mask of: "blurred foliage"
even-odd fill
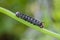
[[[54,20],[60,22],[60,2],[59,4],[60,0],[54,0],[54,11],[53,16]]]
[[[45,3],[43,6],[44,0],[40,0],[43,1],[40,5],[42,5],[40,7],[43,12],[43,17],[44,15],[43,20],[47,26],[48,27],[44,27],[55,32],[60,33],[59,31],[60,29],[60,0],[52,0],[54,1],[50,4],[54,4],[49,6],[53,8],[52,9],[51,16],[49,16],[50,14],[49,15],[47,14],[51,12],[46,12],[48,11]],[[5,15],[0,13],[0,35],[4,35],[5,32],[8,36],[9,35],[17,36],[20,40],[20,38],[24,37],[24,32],[26,31],[28,27],[27,27],[24,25],[20,23]],[[15,13],[17,11],[21,12],[33,17],[34,15],[34,13],[33,13],[37,5],[35,7],[35,2],[37,2],[37,0],[0,0],[0,6],[12,11],[13,12]],[[41,34],[43,35],[39,35],[38,40],[56,40],[58,40],[52,37],[48,36]],[[46,2],[51,1],[49,0]],[[52,21],[52,25],[51,23]],[[45,0],[45,1],[46,1],[47,0]],[[49,5],[49,4],[48,3],[48,5]],[[51,18],[51,19],[50,20],[50,18]],[[51,29],[51,27],[52,27],[52,28]],[[14,34],[15,35],[13,35],[13,34]],[[26,35],[25,34],[25,36],[26,36]],[[41,36],[42,36],[42,37],[41,38]],[[0,38],[1,38],[1,37],[0,36]],[[47,38],[48,38],[49,39],[47,39]],[[36,40],[37,40],[37,39],[36,38]]]

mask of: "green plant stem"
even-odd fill
[[[19,18],[15,16],[17,15],[12,12],[4,8],[0,7],[0,12],[12,18],[21,23],[22,23],[27,26],[38,31],[43,33],[47,35],[49,35],[53,37],[55,37],[59,39],[60,39],[60,34],[55,33],[43,28],[41,28],[38,26],[32,24],[20,18]]]

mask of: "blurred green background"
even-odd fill
[[[44,26],[46,27],[43,27],[54,32],[59,33],[60,33],[60,0],[0,0],[0,7],[3,7],[15,13],[18,11],[30,16],[31,16],[35,18],[38,20],[39,20],[43,22],[44,22]],[[20,23],[13,19],[1,13],[0,14],[0,40],[60,40],[58,39],[57,39],[48,35],[46,35],[35,30],[28,27],[25,26],[27,25],[22,25],[24,24]]]

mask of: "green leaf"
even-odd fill
[[[12,12],[4,8],[0,7],[0,12],[12,18],[21,23],[22,23],[27,26],[38,31],[43,33],[47,35],[49,35],[53,37],[55,37],[59,39],[60,39],[60,34],[55,33],[43,28],[41,28],[38,26],[32,24],[22,19],[17,17],[16,14],[15,14]]]

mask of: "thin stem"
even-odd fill
[[[21,23],[22,23],[27,26],[38,31],[43,33],[47,35],[49,35],[53,37],[55,37],[59,39],[60,39],[60,34],[55,33],[43,28],[41,28],[38,26],[32,24],[20,18],[19,18],[15,16],[17,15],[12,12],[4,8],[0,7],[0,12],[12,18]]]

